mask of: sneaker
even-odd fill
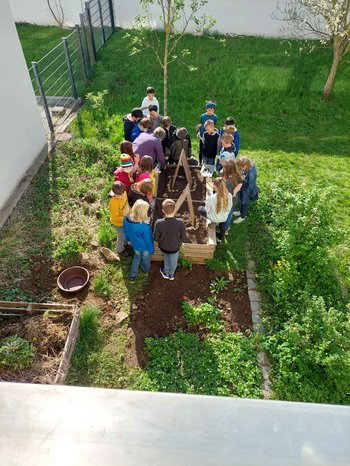
[[[229,229],[225,231],[225,236],[228,236],[229,234]]]
[[[125,258],[130,256],[129,252],[126,250],[123,251],[118,253],[119,257]]]
[[[165,279],[169,279],[171,278],[167,275],[165,273],[163,268],[160,268],[160,272],[163,278]]]
[[[233,215],[239,217],[240,215],[240,211],[235,211],[234,210]]]
[[[237,224],[239,224],[243,222],[245,219],[246,218],[239,217],[232,223]]]
[[[171,281],[175,280],[174,279],[174,276],[170,275],[167,277],[165,278],[167,278]]]
[[[136,279],[136,277],[129,277],[130,282],[134,282]]]
[[[222,243],[222,239],[221,239],[218,237],[216,238],[217,244],[221,244]]]

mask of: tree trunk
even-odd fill
[[[168,63],[169,43],[170,29],[168,25],[165,30],[165,41],[163,70],[164,86],[164,115],[166,116],[168,113]]]
[[[333,60],[328,77],[328,78],[323,90],[323,96],[328,97],[333,87],[338,67],[340,62],[341,54],[341,41],[336,38],[332,39],[334,40],[333,47]]]

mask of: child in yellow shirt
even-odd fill
[[[113,183],[113,185],[110,194],[109,211],[110,209],[110,220],[116,230],[117,234],[117,251],[119,256],[126,257],[128,256],[128,252],[125,249],[125,239],[123,227],[123,223],[124,219],[129,212],[130,208],[128,202],[126,190],[125,186],[121,181],[117,181]]]

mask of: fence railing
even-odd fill
[[[79,95],[84,88],[87,79],[91,72],[99,50],[112,34],[115,28],[113,5],[113,0],[91,0],[85,3],[85,9],[80,15],[80,21],[68,36],[64,37],[61,42],[37,62],[33,62],[29,72],[45,127],[48,134],[52,134],[59,129],[79,103]]]

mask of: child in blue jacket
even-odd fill
[[[257,170],[255,165],[253,161],[247,157],[241,157],[237,160],[237,164],[240,170],[243,181],[235,188],[234,193],[234,197],[239,191],[240,195],[240,211],[234,211],[233,214],[238,217],[233,223],[238,224],[244,221],[248,212],[249,204],[253,201],[257,200],[260,190],[256,183],[257,175]]]
[[[150,255],[155,252],[153,238],[148,216],[149,204],[143,200],[137,200],[133,206],[129,216],[125,218],[123,223],[125,240],[130,243],[134,251],[135,255],[134,255],[130,271],[130,281],[134,281],[137,277],[139,265],[144,273],[148,273],[150,270]]]

